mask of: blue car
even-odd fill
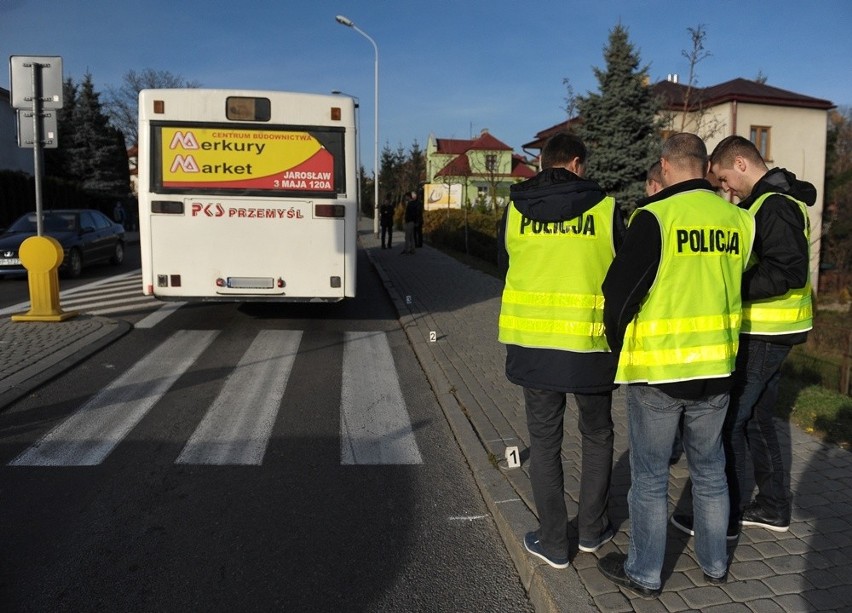
[[[63,248],[64,257],[59,269],[61,275],[73,278],[79,276],[84,266],[105,261],[119,266],[124,260],[125,239],[123,226],[114,222],[97,210],[85,209],[43,211],[43,234],[57,240]],[[26,270],[20,260],[19,251],[22,241],[37,234],[37,219],[35,211],[24,215],[15,221],[0,237],[0,275],[26,274]]]

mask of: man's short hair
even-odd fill
[[[736,157],[741,157],[754,164],[765,166],[765,162],[754,144],[749,140],[742,136],[732,135],[724,139],[718,143],[711,154],[710,159],[712,165],[718,165],[723,168],[732,168]]]
[[[650,166],[647,172],[646,177],[646,183],[650,183],[652,181],[662,184],[662,174],[661,163],[658,159]]]
[[[687,169],[704,177],[707,170],[707,151],[703,140],[693,133],[678,133],[667,139],[662,148],[661,157],[665,159],[675,167]]]
[[[585,164],[587,156],[587,150],[583,142],[576,136],[572,134],[564,132],[560,132],[551,137],[546,143],[541,154],[541,164],[543,169],[547,169],[566,165],[576,158],[579,158],[579,164]]]

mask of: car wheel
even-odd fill
[[[115,246],[113,255],[110,260],[111,264],[116,265],[121,265],[124,260],[124,245],[120,240]]]
[[[72,278],[79,277],[82,271],[83,265],[81,252],[75,248],[69,252],[67,265],[65,269],[67,277]]]

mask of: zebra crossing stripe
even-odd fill
[[[302,332],[290,330],[264,330],[257,335],[228,378],[222,390],[177,459],[177,464],[234,465],[261,465],[276,416],[301,342]]]
[[[96,395],[36,443],[11,462],[9,466],[90,466],[100,464],[177,380],[197,359],[218,335],[218,331],[179,331]]]
[[[147,316],[143,319],[135,324],[134,327],[138,329],[147,329],[152,328],[171,314],[186,304],[186,302],[169,302],[160,307],[155,311]]]
[[[346,332],[344,338],[343,367],[341,389],[341,464],[421,464],[423,461],[413,433],[386,335],[381,332]]]

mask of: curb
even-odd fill
[[[129,332],[134,327],[128,322],[96,316],[89,318],[99,324],[97,329],[50,353],[0,382],[0,410],[25,396],[33,390],[63,373]],[[73,325],[73,321],[69,321],[38,325]],[[21,326],[32,325],[31,323],[14,323]]]

